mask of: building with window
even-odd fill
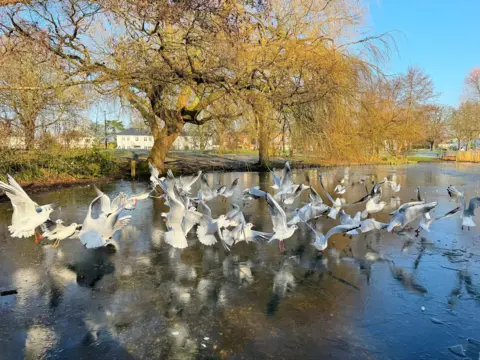
[[[154,143],[154,139],[152,135],[148,134],[148,132],[144,130],[139,130],[131,128],[116,134],[116,138],[117,148],[122,149],[151,149]]]

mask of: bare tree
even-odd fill
[[[465,89],[467,93],[468,98],[476,101],[480,101],[480,67],[479,67],[472,69],[465,79]]]
[[[87,104],[83,89],[76,87],[63,88],[55,86],[64,82],[63,70],[60,63],[51,63],[55,59],[43,49],[28,41],[22,41],[18,44],[8,44],[17,47],[15,51],[7,54],[0,59],[0,83],[9,87],[9,90],[0,90],[0,121],[7,122],[12,126],[18,128],[23,134],[26,149],[30,151],[34,147],[36,131],[41,130],[46,131],[50,126],[64,122],[76,122],[78,111],[85,108]],[[35,90],[24,90],[25,87],[30,88],[35,88]]]

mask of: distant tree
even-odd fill
[[[454,110],[451,106],[430,105],[425,108],[425,120],[426,122],[424,127],[425,131],[425,140],[429,145],[431,150],[435,150],[435,145],[446,139],[448,136],[448,129],[452,121],[454,114]]]
[[[477,68],[472,69],[465,79],[465,91],[466,89],[468,99],[478,101],[480,101],[480,67],[475,67]]]
[[[107,127],[107,134],[110,135],[114,135],[118,132],[125,130],[124,124],[121,121],[117,120],[108,120],[106,121]]]
[[[83,110],[88,104],[84,89],[77,87],[66,87],[61,86],[66,77],[61,63],[56,62],[55,57],[43,48],[29,41],[17,39],[17,43],[9,42],[3,43],[4,47],[10,46],[15,47],[15,51],[7,51],[5,56],[0,57],[0,84],[9,87],[0,91],[0,121],[8,122],[23,133],[26,149],[30,150],[34,148],[36,132],[40,131],[46,133],[50,126],[63,122],[75,121],[79,112]]]
[[[460,149],[461,145],[461,141],[464,140],[467,142],[467,149],[469,149],[472,140],[476,138],[480,135],[480,102],[468,100],[468,101],[463,102],[455,112],[451,125],[451,128],[458,141],[458,148]]]

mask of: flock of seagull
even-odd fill
[[[366,195],[347,205],[344,199],[338,197],[334,199],[324,186],[322,174],[319,178],[319,182],[328,200],[327,206],[306,175],[304,184],[294,184],[290,166],[287,161],[279,178],[274,169],[270,170],[273,177],[273,195],[257,186],[243,190],[243,201],[265,201],[272,221],[273,231],[269,233],[254,230],[254,224],[247,222],[240,206],[232,204],[232,210],[215,218],[207,203],[219,197],[225,200],[231,197],[239,185],[239,179],[235,179],[230,186],[211,187],[206,177],[200,170],[196,176],[175,177],[170,169],[164,178],[158,170],[149,163],[151,175],[150,180],[153,190],[132,196],[122,193],[112,199],[95,187],[97,196],[90,204],[85,218],[82,224],[65,225],[63,220],[51,221],[50,216],[58,204],[39,205],[30,198],[12,176],[8,175],[8,183],[0,182],[0,187],[10,199],[13,209],[12,222],[8,229],[13,238],[24,238],[34,236],[37,243],[41,239],[53,240],[53,247],[58,247],[61,240],[77,237],[87,249],[116,245],[114,234],[131,222],[131,215],[123,215],[125,210],[133,210],[138,202],[150,198],[162,198],[170,210],[162,215],[166,223],[165,242],[173,247],[181,249],[188,247],[187,235],[194,230],[198,239],[204,246],[211,246],[220,241],[226,250],[240,242],[264,241],[271,242],[277,240],[281,251],[285,251],[284,241],[291,237],[302,223],[311,231],[314,239],[312,245],[321,253],[327,248],[329,239],[333,234],[355,235],[375,230],[398,231],[411,226],[415,221],[420,220],[416,230],[417,237],[421,230],[428,231],[433,222],[458,214],[462,219],[462,229],[476,226],[474,220],[475,210],[480,204],[480,197],[471,198],[467,207],[466,196],[452,185],[447,188],[448,195],[457,202],[457,206],[441,216],[433,217],[430,212],[438,205],[437,201],[426,202],[417,187],[417,199],[403,204],[390,214],[390,223],[377,222],[371,215],[384,210],[386,202],[382,200],[383,186],[389,186],[392,194],[400,191],[401,185],[386,178],[379,182],[373,182],[370,191],[364,177],[358,183],[365,185]],[[339,224],[328,230],[325,234],[317,229],[315,220],[322,216],[340,220]],[[309,191],[308,202],[288,216],[285,210],[286,206],[291,204],[305,191]],[[344,194],[350,185],[342,178],[334,190],[335,195]],[[365,202],[365,209],[352,216],[346,213],[345,209]],[[192,186],[200,180],[200,190],[192,196]],[[152,195],[153,191],[162,193],[158,196]]]

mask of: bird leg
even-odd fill
[[[286,250],[284,246],[284,242],[283,240],[279,240],[279,247],[280,251],[285,252]]]
[[[58,248],[60,241],[60,239],[57,239],[54,243],[52,247],[54,248]]]
[[[38,232],[34,231],[35,243],[38,244],[39,242],[38,235],[37,237],[37,233]]]
[[[464,230],[464,226],[462,224],[461,230],[463,231]]]

